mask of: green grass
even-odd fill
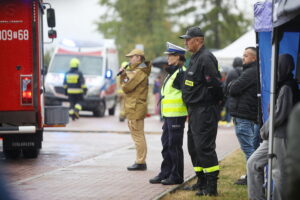
[[[245,174],[245,157],[241,150],[236,150],[228,156],[222,161],[220,163],[220,173],[218,183],[218,190],[219,196],[215,197],[200,197],[196,196],[194,191],[184,191],[179,189],[163,197],[162,200],[200,200],[198,199],[205,200],[248,200],[247,193],[247,187],[245,186],[234,185],[234,182],[243,174]],[[197,179],[193,179],[186,185],[191,185],[195,183]]]

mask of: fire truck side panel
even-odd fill
[[[18,111],[33,110],[33,104],[22,105],[21,98],[21,76],[32,76],[33,72],[33,58],[32,23],[33,17],[32,13],[33,9],[33,4],[26,1],[11,0],[0,3],[1,12],[0,10],[0,39],[1,63],[0,72],[1,78],[0,91],[2,91],[0,102],[0,111]]]

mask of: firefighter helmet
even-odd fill
[[[70,61],[70,67],[73,68],[78,68],[78,67],[80,63],[79,59],[75,58],[72,58]]]

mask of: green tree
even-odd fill
[[[165,41],[167,41],[174,37],[171,30],[171,25],[167,18],[166,12],[165,11],[167,7],[167,0],[100,0],[100,4],[106,6],[109,14],[105,14],[101,16],[100,22],[98,22],[98,29],[103,33],[105,38],[114,38],[119,49],[121,58],[138,44],[143,44],[145,49],[145,53],[148,59],[152,59],[157,56],[161,55],[163,50],[165,49]]]
[[[165,49],[165,42],[170,41],[183,47],[183,41],[177,37],[184,33],[189,26],[200,26],[205,33],[206,43],[209,48],[214,48],[218,49],[227,45],[236,39],[246,31],[250,24],[249,20],[247,20],[242,12],[237,9],[236,1],[224,0],[168,0],[99,0],[100,5],[105,6],[108,10],[102,14],[98,23],[98,29],[103,33],[105,38],[111,38],[115,39],[117,46],[119,50],[121,59],[129,51],[134,48],[135,44],[143,44],[147,58],[152,59],[157,56],[160,56]]]
[[[240,36],[248,30],[252,21],[246,18],[244,12],[238,9],[236,0],[204,0],[200,1],[194,0],[189,1],[192,6],[178,13],[177,17],[188,16],[193,17],[193,22],[189,24],[185,23],[180,24],[182,31],[186,30],[187,25],[190,26],[199,26],[205,32],[206,42],[207,46],[211,48],[218,49],[222,48],[229,44]]]

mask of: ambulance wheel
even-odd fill
[[[19,149],[15,149],[5,150],[5,148],[3,152],[6,159],[16,159],[20,156],[21,150]]]
[[[115,109],[116,107],[115,104],[112,108],[108,109],[108,112],[110,116],[113,116],[115,113]]]
[[[32,148],[28,149],[23,149],[23,156],[26,158],[37,158],[39,154],[40,149],[36,148]]]
[[[105,102],[102,100],[103,101],[99,101],[99,103],[93,112],[93,115],[96,117],[104,117],[106,108]]]

